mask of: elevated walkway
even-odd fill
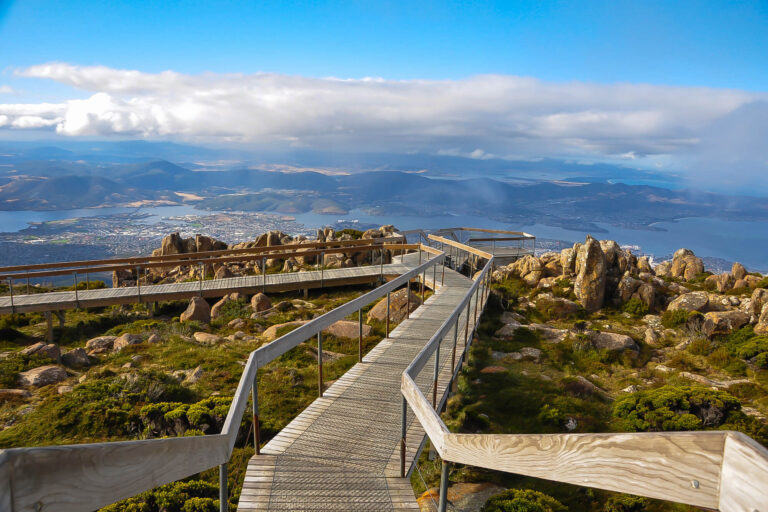
[[[446,317],[464,298],[472,283],[468,278],[447,268],[442,285],[427,278],[427,285],[437,291],[410,318],[403,321],[359,363],[335,383],[274,438],[249,462],[238,511],[299,511],[330,510],[360,511],[367,510],[384,511],[419,510],[408,478],[400,478],[401,397],[400,382],[402,372],[442,325]],[[466,315],[459,320],[461,334],[454,354],[452,344],[440,352],[438,362],[439,373],[437,395],[442,401],[455,364],[463,350]],[[424,438],[424,431],[410,412],[407,417],[406,467],[410,467]],[[432,373],[424,372],[417,382],[425,394],[432,395],[434,382]],[[415,255],[408,255],[403,263],[415,265]],[[470,318],[469,331],[473,330],[474,320]],[[427,364],[434,366],[434,353]]]
[[[109,300],[130,302],[194,296],[217,296],[234,291],[275,291],[346,283],[350,280],[390,278],[387,282],[251,352],[220,434],[213,435],[0,450],[0,511],[69,511],[92,510],[169,482],[188,477],[215,466],[219,466],[221,512],[227,512],[227,468],[249,400],[253,403],[255,446],[259,447],[258,369],[308,340],[317,337],[320,396],[249,461],[239,505],[240,511],[273,510],[418,510],[407,476],[427,436],[442,460],[439,511],[447,510],[448,464],[459,463],[597,488],[630,493],[731,512],[763,510],[768,499],[768,451],[746,435],[730,431],[575,434],[459,434],[450,432],[440,417],[450,381],[454,382],[489,292],[489,279],[496,261],[494,255],[460,241],[429,234],[431,245],[387,245],[390,250],[419,251],[397,257],[391,265],[279,275],[271,285],[257,277],[138,288],[94,291],[73,298],[82,306]],[[436,292],[347,373],[322,393],[322,332],[334,323],[355,314],[362,319],[362,309],[411,283],[415,278]],[[30,308],[70,305],[74,291],[65,293],[18,306]],[[449,255],[452,261],[469,261],[473,281],[443,265]],[[364,246],[353,250],[383,251],[381,247]],[[346,252],[354,249],[333,247],[322,251]],[[168,266],[168,259],[146,265]],[[220,256],[218,262],[244,256]],[[462,228],[483,233],[494,231]]]
[[[95,307],[143,302],[147,303],[161,301],[182,300],[197,296],[208,297],[220,297],[235,292],[250,294],[261,292],[272,293],[295,290],[369,283],[376,282],[385,276],[401,274],[409,268],[398,263],[348,268],[272,274],[186,282],[178,283],[85,290],[16,295],[12,298],[8,296],[0,297],[0,314],[54,311],[85,307]]]

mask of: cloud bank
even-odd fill
[[[640,158],[664,155],[695,161],[704,141],[720,140],[718,130],[732,130],[732,117],[768,100],[768,94],[736,90],[632,84],[552,83],[526,77],[487,75],[449,81],[314,78],[264,73],[187,75],[170,71],[155,74],[101,67],[83,67],[62,63],[50,63],[16,71],[22,77],[52,80],[79,90],[82,97],[55,104],[0,104],[0,129],[50,129],[64,136],[123,136],[253,144],[384,151],[419,151],[447,154],[463,154],[474,158],[505,157],[535,157]],[[761,155],[753,154],[749,143],[738,146],[751,165],[766,166]],[[756,116],[740,115],[747,122]]]

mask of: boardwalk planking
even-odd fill
[[[264,284],[264,276],[235,277],[217,280],[209,280],[170,284],[146,285],[139,287],[112,288],[66,292],[57,292],[14,295],[12,303],[10,296],[0,297],[0,314],[52,311],[70,309],[78,307],[94,307],[141,302],[151,302],[188,299],[195,296],[212,297],[221,297],[233,292],[256,293],[263,290],[271,293],[300,289],[340,286],[375,282],[383,276],[398,275],[412,268],[399,263],[391,264],[327,270],[290,273],[268,274]]]
[[[400,377],[403,371],[434,333],[441,327],[446,316],[464,297],[472,282],[465,277],[446,268],[444,286],[440,286],[441,273],[437,274],[437,291],[424,304],[399,325],[355,366],[326,390],[324,397],[316,400],[262,448],[262,455],[254,456],[249,463],[238,508],[242,511],[381,510],[419,510],[409,479],[400,477],[399,453],[401,413]],[[444,400],[452,371],[450,367],[453,338],[452,328],[440,350],[438,395]],[[410,411],[407,416],[406,467],[410,467],[424,439],[424,431]],[[434,355],[425,369],[416,381],[426,396],[432,396]],[[462,314],[457,345],[457,364],[464,345],[463,327],[466,319]],[[427,275],[427,284],[433,287],[432,276]]]

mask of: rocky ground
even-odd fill
[[[493,291],[455,395],[450,398],[444,420],[453,431],[513,433],[687,430],[721,428],[741,430],[764,444],[768,444],[768,278],[746,272],[738,263],[726,274],[709,275],[699,257],[681,248],[670,261],[654,267],[611,242],[588,238],[583,244],[537,257],[529,256],[493,272]],[[45,322],[41,314],[4,316],[0,321],[0,447],[26,446],[218,433],[249,352],[368,289],[364,287],[314,291],[306,298],[291,294],[245,296],[235,293],[215,302],[197,298],[188,302],[164,303],[152,315],[141,305],[67,312],[65,326],[56,328],[54,345],[44,342]],[[525,510],[671,511],[692,508],[472,468],[453,467],[450,497],[456,510]],[[267,441],[316,397],[316,352],[310,340],[260,371],[262,439]],[[210,471],[107,508],[148,511],[217,510],[217,473]],[[330,327],[324,337],[326,383],[340,376],[357,361],[357,319],[355,315]],[[236,503],[246,461],[253,451],[247,412],[231,465],[232,503]],[[158,254],[196,252],[222,247],[214,239],[166,237]],[[365,351],[371,348],[383,337],[384,302],[366,308]],[[440,461],[430,461],[426,450],[412,479],[419,494],[438,484]],[[387,227],[369,232],[318,233],[318,239],[387,236]],[[188,279],[191,268],[150,277],[157,282]],[[392,298],[392,321],[404,317],[405,292]],[[275,231],[252,242],[264,246],[291,242]],[[426,510],[433,505],[428,492],[420,500]],[[274,262],[275,272],[286,268],[287,261]],[[296,272],[314,263],[297,261]],[[228,273],[257,271],[226,267]],[[413,294],[410,306],[417,307],[420,298]]]
[[[0,317],[0,448],[210,434],[219,433],[249,353],[311,319],[370,290],[368,286],[310,291],[308,298],[299,293],[247,296],[235,292],[217,301],[194,298],[188,302],[162,302],[153,314],[143,305],[67,311],[64,326],[54,328],[55,344],[45,342],[46,323],[42,314],[19,314]],[[317,351],[314,340],[309,340],[259,371],[262,441],[268,441],[317,396]],[[218,510],[217,472],[209,471],[183,482],[174,483],[106,508],[111,511],[130,510],[176,512]],[[329,327],[323,334],[324,379],[328,386],[358,361],[358,322],[356,314]],[[231,508],[238,499],[246,462],[253,452],[251,414],[246,412],[230,467]],[[363,348],[366,353],[384,336],[386,307],[385,299],[363,309],[365,318]],[[185,240],[170,234],[157,252],[172,255],[174,250],[199,251],[222,248],[221,243],[200,236]],[[327,230],[318,236],[337,239],[352,237],[378,238],[392,233],[391,227],[360,233],[351,230],[337,234]],[[392,297],[391,318],[394,325],[405,316],[405,292]],[[277,245],[291,241],[272,231],[252,242],[254,246]],[[178,274],[154,275],[154,279],[172,281],[180,278]],[[418,307],[421,297],[411,294],[411,309]]]
[[[747,272],[737,263],[729,273],[708,274],[701,260],[685,248],[676,252],[673,259],[652,268],[647,261],[619,248],[615,242],[587,238],[585,243],[553,253],[527,257],[493,272],[494,293],[481,323],[465,370],[461,373],[457,393],[450,398],[443,419],[452,431],[487,433],[532,433],[730,429],[743,431],[768,447],[768,278]],[[457,497],[466,495],[466,483],[520,490],[489,500],[484,510],[603,510],[608,512],[692,510],[696,508],[456,465],[450,473]],[[420,472],[413,477],[414,488],[421,492],[438,484],[440,464],[425,454],[420,461]],[[425,492],[420,501],[425,511],[431,509],[431,496]],[[523,488],[545,494],[523,495]],[[478,510],[459,505],[456,510]]]
[[[401,238],[392,225],[386,225],[376,229],[369,229],[363,232],[350,229],[345,229],[337,232],[331,228],[318,229],[314,239],[302,235],[294,237],[279,231],[271,231],[262,234],[254,240],[230,245],[210,237],[201,235],[182,239],[178,232],[162,238],[161,247],[152,252],[152,256],[167,256],[181,254],[189,254],[230,249],[239,249],[273,247],[290,244],[308,244],[317,242],[353,240],[357,239],[370,240],[382,238]],[[390,263],[392,255],[390,251],[376,252],[350,251],[342,253],[327,253],[320,262],[318,255],[297,256],[286,258],[270,258],[265,261],[267,273],[286,272],[298,272],[315,268],[321,263],[327,269],[346,268],[370,264],[377,265],[384,257],[384,263]],[[260,259],[246,262],[222,264],[181,266],[170,268],[154,268],[144,275],[139,276],[142,285],[180,282],[199,279],[201,270],[208,277],[219,279],[229,277],[260,274],[263,270]],[[112,286],[135,286],[137,277],[131,270],[113,272]],[[305,251],[313,250],[308,247]]]

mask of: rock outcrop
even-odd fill
[[[190,302],[187,308],[180,316],[180,320],[182,323],[191,321],[195,321],[203,323],[209,323],[211,319],[211,310],[206,300],[201,297],[193,297]]]
[[[36,354],[45,356],[59,363],[61,356],[61,352],[59,346],[54,344],[47,344],[40,342],[38,342],[21,350],[21,354],[28,355]]]
[[[340,320],[328,327],[324,332],[338,338],[342,338],[357,339],[359,335],[359,325],[357,321],[352,321]],[[372,326],[363,323],[362,329],[362,333],[364,337],[372,335]]]
[[[758,317],[754,328],[754,332],[759,335],[763,335],[768,334],[768,304],[764,304]]]
[[[718,334],[727,334],[746,325],[749,321],[749,317],[746,313],[736,310],[731,311],[716,312],[709,312],[704,315],[704,322],[702,328],[707,336],[712,336]]]
[[[704,272],[704,266],[703,261],[699,258],[689,249],[680,249],[674,253],[669,270],[668,277],[678,278],[682,278],[686,280],[692,280],[698,275]]]
[[[161,247],[153,251],[153,256],[170,256],[184,254],[204,253],[228,249],[247,249],[282,246],[288,244],[298,245],[337,240],[350,240],[354,238],[348,233],[337,234],[332,228],[317,231],[316,240],[308,239],[302,235],[294,237],[280,231],[271,231],[261,234],[251,241],[238,243],[231,246],[213,238],[200,235],[183,239],[177,231],[162,238]],[[151,284],[180,282],[201,277],[201,267],[197,264],[180,264],[169,270],[168,267],[149,269],[148,274],[141,274],[140,278],[141,284]],[[375,253],[350,250],[346,253],[326,254],[325,268],[346,268],[369,263],[379,264],[383,252],[384,263],[391,262],[392,252],[386,249]],[[252,261],[206,264],[202,269],[205,276],[220,279],[262,273],[262,260],[258,258]],[[317,255],[298,255],[287,258],[273,257],[266,259],[267,269],[287,272],[296,272],[308,265],[314,265],[318,263]],[[362,239],[387,238],[397,238],[396,242],[402,241],[402,237],[393,225],[386,225],[376,229],[371,229],[362,234]],[[126,286],[135,286],[137,277],[134,270],[118,270],[113,273],[113,287]],[[311,246],[305,249],[299,248],[295,251],[312,251]]]
[[[704,311],[709,302],[709,296],[707,292],[699,291],[695,292],[691,292],[680,295],[670,302],[667,309],[672,311],[679,310],[683,310],[691,312],[694,311]]]
[[[635,341],[629,336],[622,334],[607,332],[594,332],[590,335],[590,339],[596,349],[601,350],[606,350],[620,352],[628,350],[636,352],[639,352],[639,347]]]
[[[61,362],[66,366],[72,368],[84,367],[90,365],[91,361],[85,349],[81,348],[77,348],[64,353],[61,357]]]
[[[390,294],[390,306],[389,310],[391,323],[399,323],[405,319],[408,302],[407,296],[408,290],[404,288]],[[367,321],[369,324],[372,320],[381,321],[386,321],[387,313],[387,299],[383,298],[368,312]],[[412,292],[410,292],[410,312],[413,312],[421,303],[420,297]]]
[[[246,299],[242,294],[238,292],[234,292],[224,296],[218,301],[210,308],[210,318],[215,319],[222,315],[222,309],[227,303],[235,302]]]
[[[264,331],[262,335],[267,341],[271,341],[284,334],[283,331],[287,332],[290,330],[287,328],[294,328],[303,325],[309,321],[303,320],[297,320],[289,322],[273,325],[269,327]]]
[[[142,343],[143,341],[142,337],[136,334],[125,333],[114,340],[112,348],[113,351],[117,352],[128,346]]]
[[[251,307],[253,311],[257,313],[270,309],[272,306],[271,302],[268,296],[263,293],[256,293],[251,299]]]
[[[52,365],[48,365],[32,369],[19,374],[19,381],[21,385],[39,387],[57,383],[65,380],[68,376],[65,370],[58,366]]]
[[[208,344],[212,345],[217,344],[223,341],[221,337],[217,335],[205,332],[200,331],[193,334],[193,338],[199,343],[204,344]]]
[[[579,248],[576,260],[576,277],[574,283],[574,292],[586,311],[591,312],[599,310],[603,305],[606,289],[606,258],[598,241],[588,235],[585,245]]]
[[[152,256],[167,256],[172,255],[214,251],[227,249],[227,244],[221,241],[205,236],[199,234],[185,239],[180,236],[179,231],[164,237],[161,242],[161,247],[153,251]]]
[[[99,336],[91,339],[86,342],[85,350],[87,351],[87,354],[91,356],[100,354],[111,351],[114,343],[117,338],[116,336]]]

